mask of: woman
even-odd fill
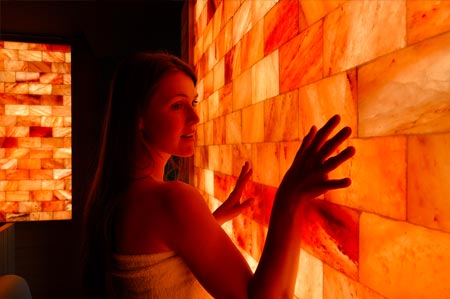
[[[234,191],[221,207],[212,214],[198,191],[190,185],[181,182],[164,180],[165,166],[172,156],[186,157],[193,155],[196,127],[199,120],[194,108],[197,101],[196,78],[191,68],[178,58],[167,54],[140,54],[133,56],[119,65],[112,83],[98,167],[89,196],[86,220],[86,247],[85,282],[90,297],[95,298],[293,298],[300,246],[299,227],[302,223],[302,208],[305,203],[331,189],[344,188],[350,185],[350,179],[328,180],[327,174],[355,154],[350,146],[334,157],[328,158],[351,134],[350,127],[343,128],[333,138],[328,137],[339,122],[339,116],[332,117],[319,131],[314,126],[304,139],[292,165],[284,177],[275,198],[264,250],[256,272],[252,273],[245,260],[220,225],[238,214],[250,204],[250,200],[240,203],[241,192],[252,173],[247,162],[243,167]]]

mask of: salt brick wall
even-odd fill
[[[302,139],[312,125],[321,125],[336,112],[342,116],[342,125],[350,126],[354,130],[349,142],[356,147],[357,155],[340,169],[332,173],[333,177],[350,176],[354,182],[349,189],[326,193],[322,202],[307,207],[302,233],[303,237],[296,294],[298,298],[328,299],[351,298],[391,299],[404,298],[449,298],[450,290],[450,130],[450,1],[423,1],[267,0],[198,0],[189,7],[194,21],[192,60],[199,78],[198,82],[200,123],[198,127],[196,151],[194,157],[194,184],[201,190],[212,210],[225,199],[234,186],[241,167],[247,159],[255,171],[244,196],[257,198],[254,207],[224,226],[254,268],[261,255],[274,194]]]
[[[26,221],[71,219],[72,185],[71,187],[72,169],[71,136],[71,55],[70,46],[4,41],[0,41],[0,221]]]

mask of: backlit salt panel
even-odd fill
[[[448,298],[450,283],[447,273],[450,257],[449,171],[450,95],[450,6],[448,1],[412,0],[387,1],[383,0],[352,1],[344,0],[197,0],[193,6],[194,30],[193,64],[198,74],[199,110],[201,117],[194,160],[194,182],[213,210],[231,193],[244,161],[249,161],[254,171],[242,198],[255,197],[254,206],[223,227],[253,267],[259,259],[277,186],[291,163],[302,139],[313,125],[322,126],[328,118],[337,113],[342,116],[341,125],[350,126],[353,131],[348,144],[354,145],[357,151],[355,157],[341,168],[332,172],[331,177],[351,176],[353,183],[350,188],[326,193],[317,204],[311,205],[305,211],[299,267],[295,298],[328,299],[349,299]]]
[[[60,220],[71,219],[72,199],[71,102],[71,47],[67,45],[34,43],[11,41],[0,41],[0,222],[51,220]]]

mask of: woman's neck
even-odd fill
[[[136,152],[136,157],[134,171],[134,177],[138,179],[143,178],[151,178],[156,181],[164,181],[165,166],[170,158],[169,154],[153,149],[149,147],[145,148],[138,146]]]

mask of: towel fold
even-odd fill
[[[210,299],[212,298],[201,285],[181,258],[173,252],[164,252],[162,253],[139,255],[121,255],[117,254],[113,256],[113,270],[112,275],[115,291],[121,299],[166,299],[174,299],[178,298],[183,299],[188,299],[192,298],[199,299]]]

